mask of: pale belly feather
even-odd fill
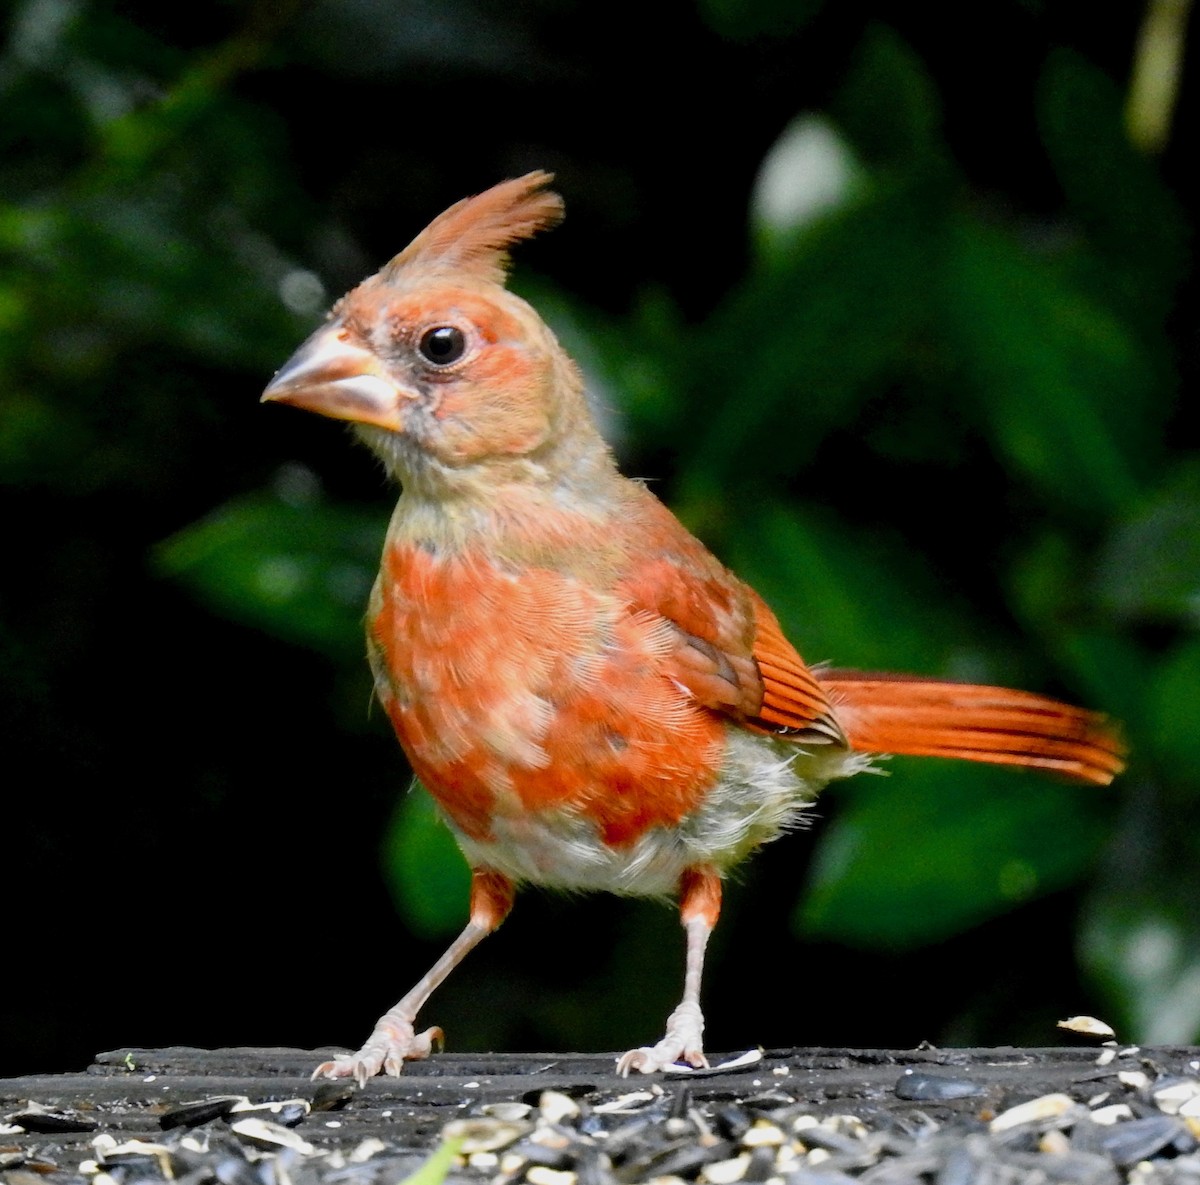
[[[718,781],[699,806],[673,827],[653,827],[628,846],[616,847],[603,842],[591,820],[565,808],[492,818],[492,838],[484,842],[463,834],[447,819],[472,867],[491,867],[518,882],[576,891],[603,891],[632,896],[668,896],[675,893],[684,870],[706,864],[724,874],[761,845],[804,823],[804,812],[828,781],[874,770],[870,757],[830,746],[805,749],[728,724],[726,756]]]

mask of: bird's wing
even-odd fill
[[[782,733],[800,741],[846,745],[846,738],[829,697],[801,656],[784,635],[775,615],[761,598],[751,590],[755,622],[753,656],[760,672],[764,688],[762,704],[751,724],[773,733]]]
[[[656,501],[639,525],[642,541],[639,561],[620,583],[619,592],[634,612],[652,614],[670,624],[673,641],[663,659],[666,673],[700,704],[730,716],[754,730],[809,743],[846,743],[830,700],[794,647],[786,640],[772,611],[751,588],[727,570]]]

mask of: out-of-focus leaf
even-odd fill
[[[0,401],[0,482],[33,483],[45,480],[49,472],[58,468],[54,463],[64,459],[63,469],[87,455],[94,442],[91,432],[74,416],[55,409],[49,401],[10,386]]]
[[[931,212],[910,186],[879,186],[869,196],[817,224],[810,233],[792,241],[788,256],[753,274],[691,341],[690,402],[696,441],[681,460],[692,481],[717,490],[739,474],[771,475],[794,472],[806,463],[832,429],[847,422],[868,398],[905,366],[906,350],[927,317],[932,261]]]
[[[713,29],[724,36],[735,39],[745,39],[793,33],[803,28],[817,16],[825,5],[825,0],[700,0],[700,9]]]
[[[910,946],[936,940],[996,914],[1028,897],[1072,884],[1090,864],[1103,833],[1103,811],[1095,790],[1069,787],[1038,777],[959,763],[895,759],[888,782],[862,780],[838,790],[850,803],[820,840],[815,876],[797,917],[811,932],[852,944]],[[830,660],[836,665],[902,670],[990,682],[1009,682],[1011,673],[997,656],[973,645],[974,631],[969,612],[957,608],[949,592],[934,585],[904,548],[854,536],[832,525],[768,504],[739,526],[727,549],[733,562],[777,611],[788,634],[810,661]]]
[[[756,503],[755,513],[731,528],[721,550],[730,564],[759,591],[780,618],[786,633],[808,661],[871,669],[889,668],[943,676],[984,679],[993,675],[986,656],[975,648],[970,615],[957,606],[951,590],[939,589],[904,547],[876,535],[853,534],[833,520],[811,512],[802,516],[781,503]]]
[[[1071,787],[1010,771],[938,761],[894,759],[891,778],[847,791],[849,801],[821,840],[808,892],[797,912],[796,923],[804,932],[856,946],[906,948],[938,941],[1027,900],[1074,883],[1090,866],[1104,837],[1103,811],[1093,789]]]
[[[1153,724],[1153,732],[1147,739],[1152,742],[1161,767],[1173,771],[1179,780],[1192,782],[1194,798],[1196,789],[1200,789],[1200,641],[1187,640],[1164,659],[1157,670],[1149,700],[1149,714]]]
[[[1111,631],[1087,630],[1063,630],[1060,635],[1047,637],[1047,647],[1083,703],[1112,717],[1135,758],[1147,739],[1149,727],[1146,696],[1151,671],[1146,662],[1144,653],[1128,638]]]
[[[88,325],[89,333],[60,361],[68,362],[86,345],[103,359],[125,341],[139,339],[180,346],[200,357],[221,359],[222,364],[266,371],[308,327],[308,322],[288,311],[278,291],[292,267],[270,243],[250,228],[236,209],[213,201],[205,211],[196,208],[165,178],[159,191],[153,178],[144,182],[141,193],[114,201],[111,194],[81,202],[42,220],[37,234],[38,269],[47,269],[39,284],[41,304]],[[62,352],[61,333],[49,338],[46,353]],[[46,358],[48,370],[56,359]]]
[[[866,30],[843,83],[832,103],[831,114],[870,168],[882,168],[895,175],[925,174],[935,162],[943,162],[945,149],[941,126],[942,112],[936,86],[923,62],[893,29],[877,23]]]
[[[1151,161],[1134,149],[1125,130],[1121,107],[1122,95],[1104,72],[1075,53],[1061,50],[1049,56],[1038,92],[1039,119],[1044,140],[1073,213],[1085,230],[1091,251],[1083,263],[1088,283],[1133,322],[1162,337],[1162,323],[1187,260],[1187,233],[1178,202],[1170,194]]]
[[[443,1141],[421,1166],[402,1180],[400,1185],[440,1185],[455,1166],[455,1159],[459,1153],[464,1140],[460,1136]]]
[[[1092,911],[1085,924],[1080,941],[1082,959],[1097,977],[1106,982],[1121,1006],[1126,1010],[1133,1040],[1147,1044],[1174,1044],[1194,1042],[1200,1032],[1200,931],[1193,908],[1189,916],[1166,910],[1148,900],[1130,901],[1127,896],[1109,895]]]
[[[1112,534],[1101,555],[1095,579],[1098,599],[1109,611],[1123,619],[1176,622],[1194,627],[1200,624],[1200,470],[1192,466],[1171,482]]]
[[[418,785],[400,801],[389,825],[383,846],[384,871],[398,910],[416,933],[433,938],[457,932],[466,920],[470,887],[470,871],[448,828],[438,815],[428,794]]]
[[[363,652],[362,622],[369,591],[377,571],[386,519],[379,511],[332,505],[316,500],[257,494],[233,501],[159,545],[155,556],[162,573],[178,578],[221,613],[287,639],[342,657]]]
[[[1047,264],[1029,255],[1015,238],[976,219],[961,218],[949,239],[944,318],[962,362],[964,392],[976,401],[997,447],[1017,471],[1056,501],[1094,517],[1111,518],[1139,489],[1138,466],[1149,456],[1144,427],[1130,421],[1128,411],[1154,383],[1154,371],[1127,326],[1085,291],[1061,280]]]
[[[1012,565],[1009,576],[1010,601],[1019,619],[1039,640],[1039,648],[1057,664],[1072,688],[1077,690],[1082,702],[1105,709],[1126,725],[1135,748],[1145,731],[1148,668],[1143,653],[1130,638],[1119,633],[1094,595],[1091,557],[1074,541],[1060,532],[1048,531],[1040,535]]]

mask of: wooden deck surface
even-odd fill
[[[100,1055],[87,1071],[0,1079],[0,1174],[13,1185],[94,1175],[97,1156],[134,1140],[177,1147],[182,1133],[207,1133],[194,1154],[232,1146],[235,1134],[247,1147],[268,1148],[244,1125],[234,1128],[239,1115],[266,1119],[269,1132],[284,1128],[334,1166],[384,1154],[395,1171],[420,1163],[440,1144],[447,1124],[465,1119],[495,1125],[528,1112],[531,1128],[545,1091],[573,1101],[585,1117],[572,1119],[582,1141],[646,1117],[659,1125],[691,1115],[697,1132],[729,1142],[730,1115],[798,1117],[856,1116],[869,1131],[917,1133],[932,1126],[966,1140],[1015,1104],[1043,1096],[1068,1095],[1079,1116],[1122,1101],[1131,1104],[1130,1120],[1158,1119],[1154,1091],[1163,1084],[1195,1081],[1200,1096],[1200,1049],[1186,1047],[1103,1050],[1083,1047],[1062,1049],[877,1050],[803,1049],[769,1051],[757,1063],[736,1070],[620,1079],[610,1055],[536,1054],[443,1054],[407,1067],[401,1078],[370,1080],[363,1090],[346,1083],[313,1083],[307,1074],[329,1052],[280,1049],[123,1049]],[[291,1114],[227,1109],[236,1095],[257,1103],[304,1100]],[[145,1179],[145,1174],[114,1171],[113,1166],[153,1154],[133,1152],[99,1165],[116,1180]],[[505,1176],[485,1157],[475,1161],[474,1180]],[[1171,1156],[1188,1152],[1183,1125]],[[595,1179],[633,1181],[637,1174],[619,1174]],[[212,1113],[186,1107],[212,1101]],[[471,1163],[454,1170],[472,1176]]]

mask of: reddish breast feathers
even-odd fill
[[[459,830],[472,839],[487,843],[497,820],[535,812],[587,817],[606,845],[631,845],[653,827],[672,828],[699,805],[716,781],[724,746],[722,719],[696,703],[669,675],[670,656],[679,648],[674,628],[655,614],[635,611],[615,597],[592,589],[570,575],[546,569],[505,570],[475,550],[440,556],[415,545],[389,547],[374,603],[370,635],[378,692],[416,774]]]

